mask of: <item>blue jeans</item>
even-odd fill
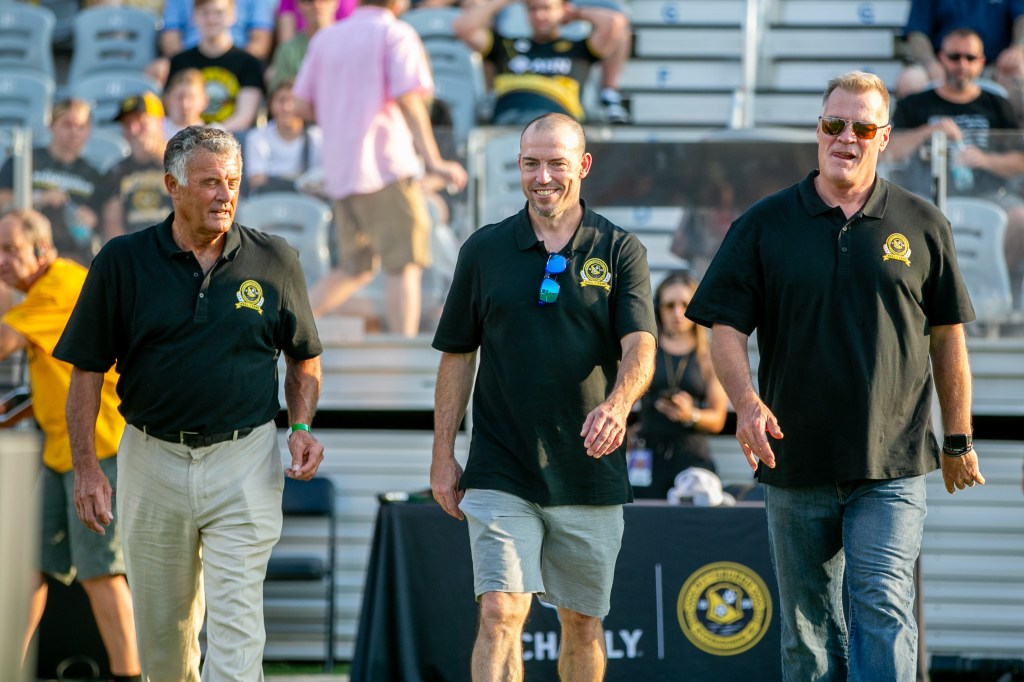
[[[914,476],[899,479],[789,488],[764,485],[770,545],[780,593],[783,680],[795,682],[827,681],[902,682],[916,679],[918,629],[913,610],[915,599],[914,566],[920,550],[926,509],[925,476]],[[844,613],[844,577],[850,613]]]

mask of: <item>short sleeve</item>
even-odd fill
[[[282,322],[277,343],[278,348],[287,356],[294,360],[306,360],[322,355],[323,349],[316,327],[298,254],[285,240],[279,237],[271,237],[277,244],[277,250],[281,257],[285,271],[284,275],[286,284],[283,289],[281,317]]]
[[[748,335],[752,333],[758,324],[760,316],[760,302],[763,294],[763,276],[758,250],[758,239],[759,231],[756,227],[756,219],[748,213],[735,221],[724,238],[722,245],[709,266],[696,291],[687,309],[686,316],[703,326],[710,327],[715,324],[725,324]]]
[[[434,85],[424,46],[413,28],[405,22],[396,22],[388,34],[388,40],[393,42],[394,49],[389,52],[387,79],[388,87],[388,96],[394,99],[415,91],[428,95],[433,93]]]
[[[464,244],[459,253],[452,281],[432,344],[434,348],[442,352],[453,353],[469,353],[479,348],[481,344],[481,322],[479,282],[476,272],[475,241],[471,239]]]
[[[614,309],[614,327],[617,339],[637,331],[647,331],[657,337],[649,270],[646,249],[634,235],[629,234],[623,242],[616,274]]]

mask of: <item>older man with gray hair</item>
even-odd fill
[[[175,209],[163,223],[110,241],[97,256],[55,355],[74,365],[67,411],[75,475],[75,502],[80,519],[101,535],[113,515],[110,485],[97,463],[92,439],[101,374],[116,363],[120,374],[118,390],[127,427],[119,448],[120,484],[116,502],[129,581],[136,595],[135,612],[143,677],[150,682],[199,682],[199,632],[208,613],[207,653],[202,680],[262,680],[263,627],[262,588],[270,552],[280,535],[283,480],[274,418],[279,411],[277,353],[286,358],[285,396],[291,425],[289,477],[313,478],[323,458],[323,447],[308,430],[320,389],[320,347],[297,254],[285,241],[234,223],[242,169],[240,146],[229,132],[194,125],[179,132],[169,141],[164,157],[165,183]]]

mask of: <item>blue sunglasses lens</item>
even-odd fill
[[[559,274],[565,271],[567,267],[567,260],[564,256],[557,254],[550,255],[545,268],[545,272],[548,274],[555,275]]]
[[[550,304],[555,303],[559,295],[560,287],[558,283],[552,279],[545,278],[542,282],[540,287],[539,302],[542,304]]]

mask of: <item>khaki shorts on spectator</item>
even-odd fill
[[[460,507],[467,519],[473,561],[476,598],[487,592],[537,593],[544,602],[585,615],[602,618],[608,613],[616,560],[619,552],[624,524],[622,506],[541,506],[507,493],[493,490],[471,489],[466,491]]]
[[[61,474],[43,466],[42,477],[43,510],[41,527],[42,535],[41,560],[40,569],[67,585],[76,579],[83,580],[100,576],[125,574],[125,569],[118,530],[116,514],[104,535],[97,534],[85,527],[78,518],[74,502],[74,471]],[[117,473],[116,456],[98,461],[101,469],[108,478],[115,493],[117,488]]]
[[[430,241],[431,222],[422,190],[417,179],[404,179],[395,182],[374,193],[352,195],[333,202],[334,221],[336,231],[340,269],[350,274],[360,274],[373,270],[378,263],[385,272],[398,271],[410,263],[425,268],[431,266]]]

